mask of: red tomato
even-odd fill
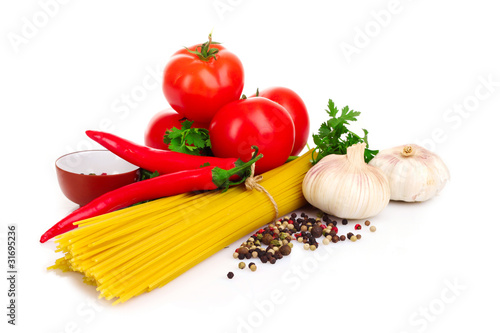
[[[210,57],[206,60],[202,60],[198,55],[190,53],[185,49],[180,50],[173,55],[167,64],[164,71],[163,92],[171,107],[183,116],[194,121],[209,123],[216,112],[225,105],[240,98],[244,83],[244,73],[241,61],[232,53],[219,44],[211,44],[209,48],[219,50],[214,57]],[[188,49],[200,51],[204,44],[192,46]]]
[[[154,115],[147,126],[144,137],[145,145],[150,147],[159,149],[168,150],[168,145],[164,143],[163,139],[165,134],[166,130],[174,127],[180,129],[183,121],[187,119],[172,110],[168,109],[159,112]],[[194,122],[192,127],[200,128],[204,128],[208,129],[208,124],[204,124],[196,122]]]
[[[284,164],[289,156],[293,147],[295,131],[292,119],[286,110],[277,103],[263,97],[257,97],[248,99],[239,100],[226,105],[217,112],[210,124],[209,130],[213,154],[218,157],[235,157],[247,162],[253,153],[252,145],[257,146],[264,157],[256,162],[256,175]]]
[[[295,137],[294,146],[290,155],[297,156],[305,146],[309,137],[310,129],[310,122],[306,106],[300,96],[290,89],[283,87],[272,87],[258,92],[260,97],[267,98],[283,106],[289,113],[293,121],[295,128]]]

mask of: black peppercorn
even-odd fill
[[[234,273],[232,272],[228,272],[227,275],[228,278],[231,279],[234,277]]]
[[[348,220],[347,219],[343,219],[342,222],[343,225],[347,225],[348,224]]]

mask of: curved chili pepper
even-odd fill
[[[218,167],[213,166],[181,171],[160,176],[146,180],[130,184],[104,194],[71,213],[48,230],[41,236],[40,240],[41,244],[58,235],[71,230],[77,227],[74,222],[93,217],[124,208],[139,202],[157,199],[163,197],[175,195],[192,191],[221,189],[225,190],[230,186],[240,184],[251,175],[251,165],[264,156],[262,154],[258,155],[258,148],[254,146],[255,152],[253,158],[249,161],[229,170],[225,170]],[[235,175],[242,175],[239,180],[234,182],[229,180]]]
[[[109,133],[89,130],[86,132],[87,136],[112,152],[116,155],[133,164],[142,168],[153,172],[157,170],[159,174],[165,174],[184,170],[197,169],[206,164],[227,170],[239,166],[242,161],[235,158],[223,158],[204,156],[198,156],[152,148],[140,145],[125,139]]]

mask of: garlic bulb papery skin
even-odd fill
[[[437,195],[443,188],[450,177],[449,170],[439,156],[432,152],[420,146],[413,144],[408,144],[384,150],[380,152],[371,160],[369,164],[378,168],[386,175],[389,181],[391,192],[391,200],[411,202],[416,202],[425,201]]]
[[[353,219],[363,219],[375,216],[386,207],[390,199],[390,190],[388,180],[380,170],[365,163],[364,158],[365,142],[348,147],[346,155],[328,155],[323,158],[306,173],[302,186],[303,194],[309,203],[322,211],[340,218]]]

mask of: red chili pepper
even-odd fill
[[[207,165],[227,170],[236,167],[242,164],[241,160],[234,158],[222,158],[206,156],[198,156],[152,148],[140,145],[133,142],[109,133],[89,130],[86,132],[87,136],[112,152],[130,163],[152,172],[156,171],[160,174],[166,174],[183,170],[198,169],[203,165]]]
[[[139,202],[145,201],[192,191],[203,190],[227,189],[230,185],[236,185],[242,183],[250,174],[250,169],[251,165],[264,156],[262,154],[258,155],[258,149],[254,146],[255,152],[253,158],[249,161],[237,167],[227,170],[212,166],[191,170],[186,170],[159,176],[154,178],[130,184],[104,194],[71,213],[48,230],[41,237],[40,242],[43,243],[52,238],[58,235],[71,230],[77,227],[74,222],[93,217],[126,207]],[[235,175],[241,175],[239,180],[234,182],[229,180]]]

